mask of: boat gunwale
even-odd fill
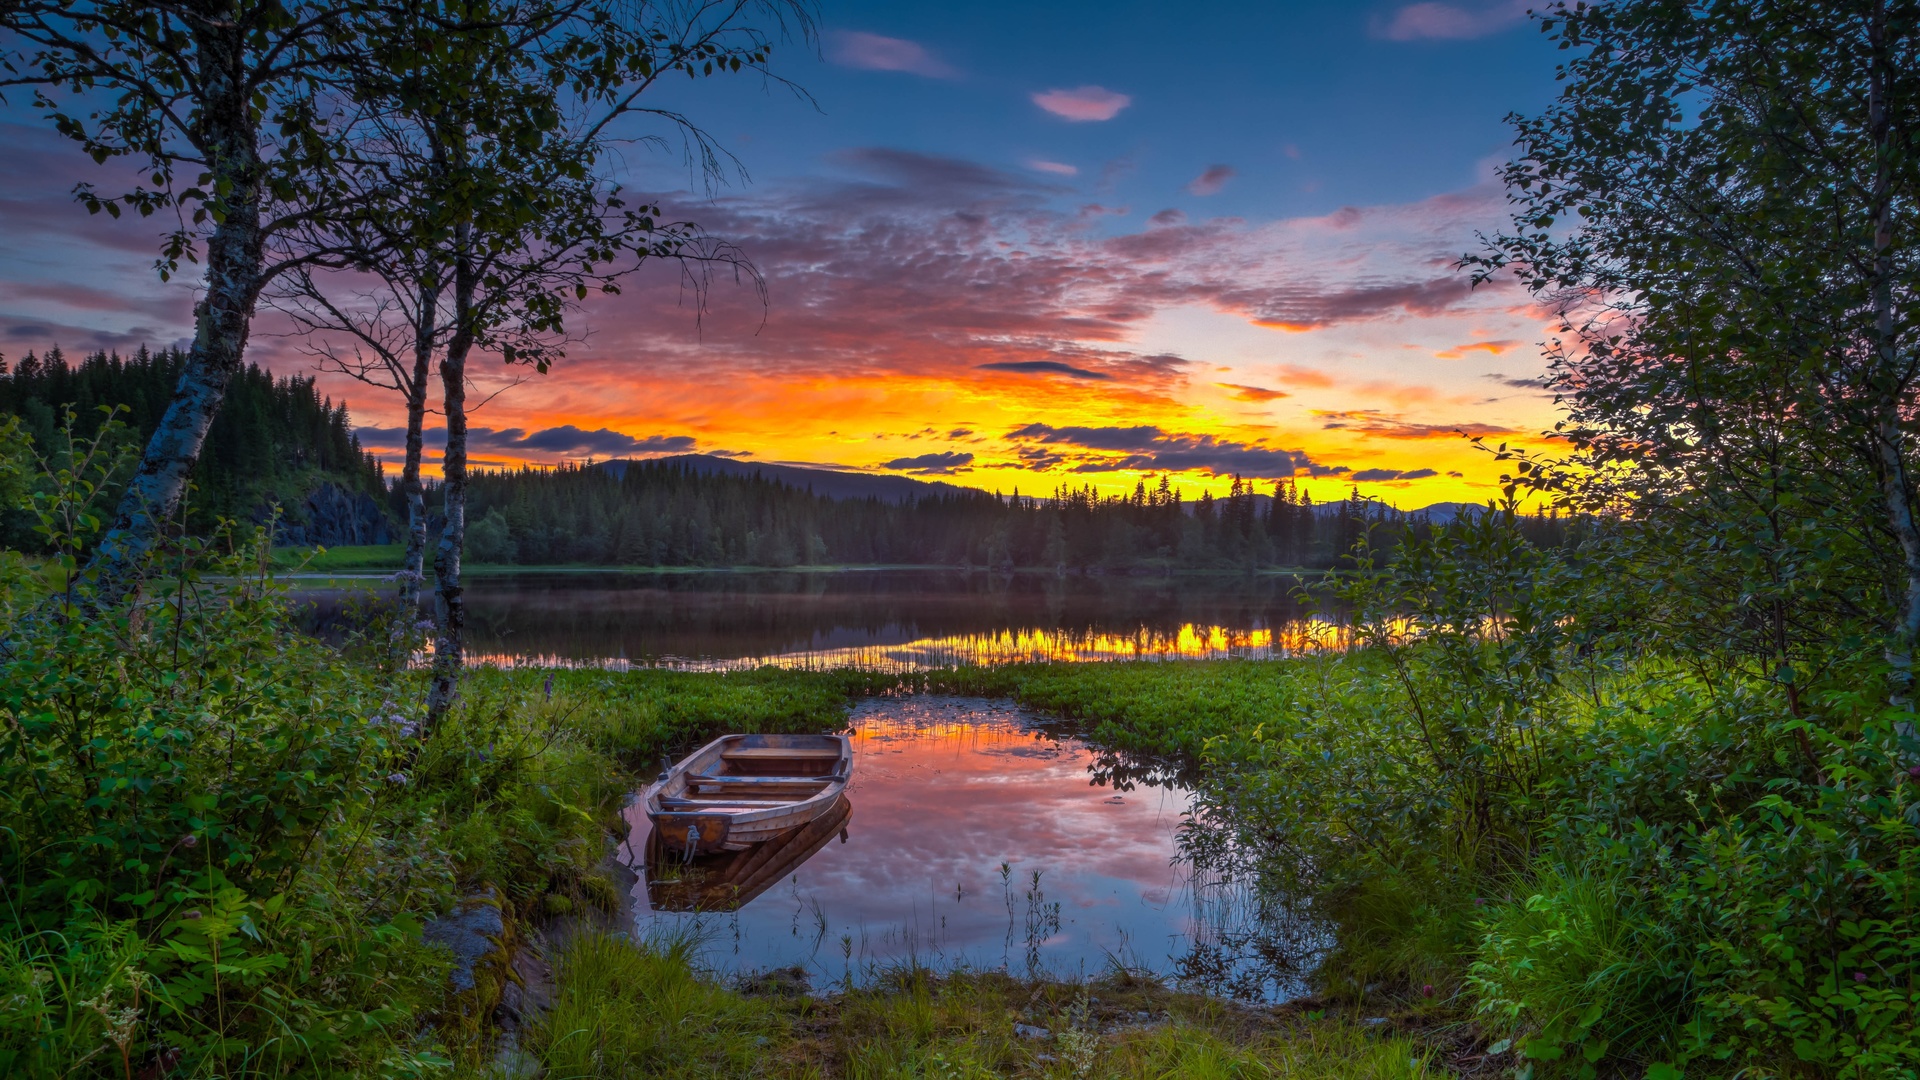
[[[703,767],[719,759],[728,744],[755,737],[753,733],[729,733],[716,738],[672,765],[666,774],[643,790],[642,799],[646,812],[657,828],[660,823],[721,814],[729,819],[729,836],[736,836],[742,826],[764,826],[813,806],[814,810],[795,824],[804,825],[843,795],[851,779],[852,748],[849,736],[836,734],[810,734],[781,736],[790,738],[830,740],[837,744],[836,770],[819,778],[828,782],[817,792],[805,799],[771,804],[765,808],[733,813],[662,808],[661,799],[671,797],[666,791],[678,780],[682,782],[675,794],[683,794],[692,784],[696,764]]]

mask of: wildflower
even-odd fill
[[[1432,984],[1425,984],[1422,988],[1423,997],[1432,998],[1435,993],[1435,989]]]
[[[1863,971],[1856,971],[1853,976],[1855,983],[1863,983],[1868,981],[1868,974]]]
[[[190,849],[197,846],[198,840],[194,834],[189,833],[182,836],[178,842],[179,846],[185,847]]]
[[[406,773],[402,772],[395,772],[386,778],[388,782],[397,785],[406,785],[410,779]]]
[[[432,619],[421,619],[414,624],[414,629],[418,631],[429,632],[435,629],[436,625]]]
[[[1920,764],[1917,764],[1908,768],[1908,774],[1916,779],[1920,779]]]

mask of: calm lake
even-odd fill
[[[804,849],[733,911],[682,911],[697,894],[724,905],[728,894],[669,854],[647,859],[649,822],[642,807],[630,807],[626,859],[645,872],[635,894],[639,934],[693,934],[702,964],[728,976],[800,967],[815,989],[867,980],[906,963],[1070,977],[1096,976],[1117,965],[1154,973],[1188,989],[1257,1001],[1281,1001],[1302,992],[1302,976],[1325,941],[1265,904],[1240,874],[1187,859],[1179,838],[1194,797],[1164,764],[1118,761],[1126,781],[1111,780],[1112,760],[1023,710],[1003,702],[922,696],[864,702],[851,715],[855,759],[845,831],[809,855]]]
[[[907,570],[795,573],[549,573],[472,575],[467,586],[469,657],[494,664],[645,666],[716,670],[764,665],[913,670],[964,663],[1144,659],[1271,658],[1328,643],[1336,631],[1294,596],[1300,580],[1280,575],[1150,578]],[[341,590],[304,590],[323,625],[340,610]]]
[[[728,976],[798,967],[817,990],[909,962],[1073,976],[1098,974],[1116,964],[1152,972],[1194,990],[1268,1002],[1296,995],[1323,940],[1252,890],[1246,873],[1189,859],[1180,839],[1197,797],[1170,764],[1095,751],[1061,726],[1008,703],[922,696],[867,701],[851,715],[855,757],[845,825],[771,855],[745,890],[702,869],[655,864],[637,897],[641,933],[695,933],[704,964]],[[1299,581],[1283,576],[1133,578],[888,570],[826,573],[559,573],[474,576],[468,589],[470,657],[484,663],[727,670],[763,665],[908,671],[961,663],[1203,659],[1262,660],[1333,645],[1338,629],[1296,598]],[[352,589],[308,589],[318,629],[347,616]],[[637,869],[648,865],[646,815],[633,807],[626,857]],[[730,891],[737,911],[689,910]],[[368,579],[355,589],[390,589]]]

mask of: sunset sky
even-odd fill
[[[1538,110],[1553,91],[1553,51],[1515,2],[1182,4],[1158,3],[933,4],[826,0],[817,55],[795,44],[775,61],[814,101],[746,79],[675,87],[656,104],[685,111],[742,160],[751,177],[706,193],[674,154],[626,149],[627,183],[742,247],[766,277],[769,300],[723,281],[701,319],[671,272],[639,273],[618,297],[594,297],[578,320],[587,335],[552,372],[501,392],[474,417],[476,459],[489,464],[696,452],[911,475],[1031,495],[1086,482],[1113,493],[1165,471],[1190,495],[1226,489],[1231,475],[1297,478],[1320,499],[1341,497],[1350,485],[1404,507],[1487,496],[1499,469],[1456,431],[1536,442],[1554,408],[1537,383],[1548,322],[1509,284],[1472,290],[1451,264],[1505,218],[1494,170],[1511,148],[1506,112]],[[88,217],[67,192],[100,171],[16,102],[0,120],[0,350],[10,358],[57,343],[70,353],[186,342],[195,282],[160,284],[151,267],[160,226]],[[397,453],[398,401],[334,377],[371,449]],[[308,364],[278,315],[262,310],[254,353],[283,373]],[[482,391],[492,392],[503,369],[481,364]]]

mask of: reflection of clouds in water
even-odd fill
[[[1023,968],[1028,951],[1041,966],[1061,974],[1098,973],[1117,955],[1165,974],[1235,967],[1232,952],[1245,911],[1234,907],[1232,935],[1208,929],[1210,914],[1228,911],[1194,890],[1188,866],[1179,863],[1176,836],[1191,794],[1175,786],[1135,788],[1128,798],[1088,782],[1095,756],[1079,741],[1046,739],[1023,711],[1000,703],[967,699],[908,698],[871,701],[856,709],[852,718],[855,767],[848,793],[856,808],[848,844],[832,843],[798,870],[789,882],[725,916],[648,915],[644,924],[707,927],[717,935],[708,944],[709,962],[723,969],[744,970],[803,964],[820,980],[844,978],[843,937],[855,968],[916,957],[928,963]],[[645,814],[631,811],[642,829]]]

